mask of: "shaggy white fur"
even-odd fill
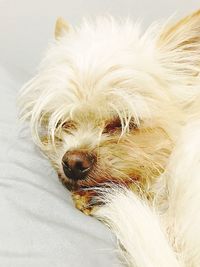
[[[23,87],[20,95],[21,117],[29,120],[33,138],[36,143],[47,155],[64,183],[71,182],[62,171],[63,156],[68,151],[83,149],[97,157],[96,165],[85,180],[77,181],[77,186],[84,189],[99,187],[108,182],[120,184],[119,188],[114,187],[110,192],[106,189],[101,200],[107,203],[97,211],[95,215],[109,224],[118,237],[125,262],[130,266],[139,267],[200,267],[200,261],[200,122],[200,10],[175,24],[169,21],[162,25],[156,22],[142,34],[138,23],[134,24],[129,20],[117,22],[113,17],[100,18],[94,23],[86,21],[78,28],[69,27],[61,20],[57,21],[56,40],[50,45],[37,75]],[[123,185],[130,186],[134,193],[123,187]]]
[[[116,189],[111,192],[105,194],[105,199],[106,205],[101,208],[94,214],[99,218],[107,222],[116,235],[120,243],[122,258],[122,260],[130,266],[149,267],[174,267],[183,266],[181,256],[175,253],[169,243],[166,232],[161,224],[160,219],[155,210],[148,205],[146,201],[140,199],[130,191],[121,189]]]
[[[122,188],[114,188],[103,195],[102,200],[107,204],[96,211],[95,215],[99,218],[107,222],[118,238],[122,246],[121,252],[130,266],[146,267],[155,266],[163,267],[168,266],[186,266],[188,267],[199,266],[200,262],[200,212],[200,196],[199,192],[200,188],[200,181],[199,177],[200,171],[200,155],[199,151],[200,145],[200,119],[194,117],[192,121],[185,127],[177,143],[177,147],[172,154],[170,160],[167,170],[160,178],[156,186],[156,190],[157,196],[154,203],[150,206],[147,199],[140,199],[129,190]]]

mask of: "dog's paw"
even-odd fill
[[[92,194],[86,191],[87,192],[73,192],[72,194],[72,198],[75,204],[75,207],[85,214],[88,215],[92,215],[98,209],[98,205],[94,204],[93,201]]]

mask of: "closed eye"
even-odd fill
[[[67,121],[62,124],[62,129],[67,132],[69,133],[77,128],[75,123],[71,120]]]
[[[122,129],[122,126],[120,118],[115,118],[114,120],[107,122],[106,126],[104,128],[103,133],[113,133]]]
[[[118,117],[113,120],[108,122],[104,128],[103,133],[114,133],[122,130],[122,125],[121,121],[119,117]],[[131,119],[129,123],[129,127],[128,128],[129,130],[136,129],[137,129],[137,125],[135,124],[134,119]]]

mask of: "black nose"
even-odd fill
[[[74,151],[68,151],[63,157],[62,162],[63,170],[65,174],[69,179],[77,181],[77,180],[81,180],[85,179],[93,167],[95,160],[95,156],[92,154],[84,150],[78,150]]]

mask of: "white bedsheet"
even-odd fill
[[[104,267],[118,266],[114,248],[115,242],[108,229],[102,224],[93,218],[84,215],[74,208],[69,192],[58,182],[57,176],[48,162],[41,154],[31,141],[26,130],[21,130],[16,120],[16,94],[21,85],[21,81],[15,81],[6,70],[0,67],[0,174],[0,267]]]

